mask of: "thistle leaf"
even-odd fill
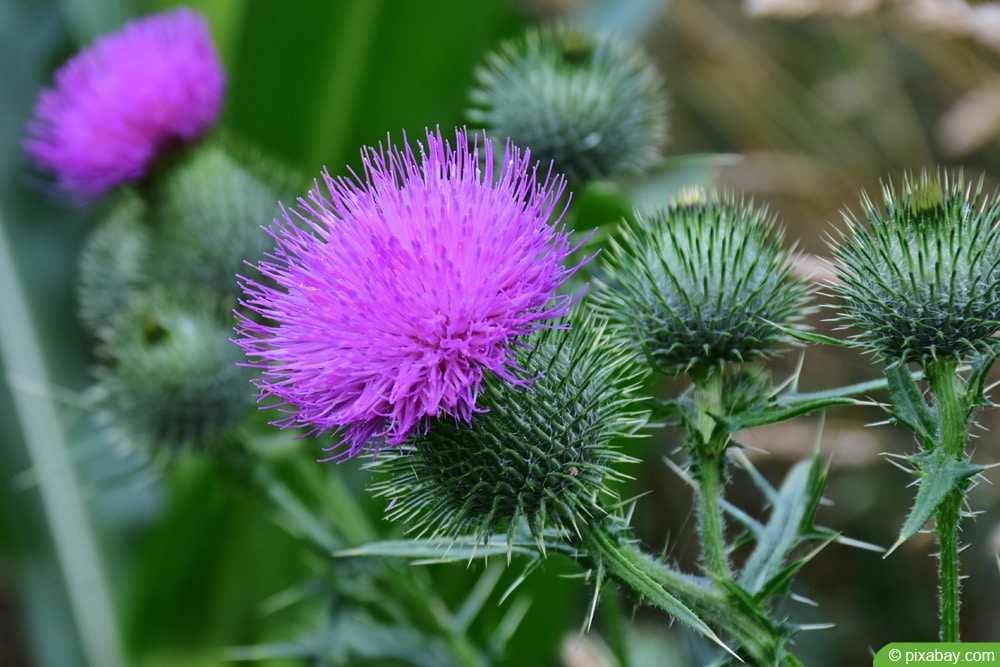
[[[884,554],[883,558],[888,557],[895,549],[914,535],[924,526],[941,503],[953,491],[963,491],[966,480],[987,469],[983,466],[947,458],[943,451],[938,449],[915,455],[910,458],[920,476],[920,486],[914,504],[897,540],[889,550]]]
[[[484,541],[481,536],[470,536],[447,540],[436,538],[408,539],[375,541],[353,548],[336,551],[331,554],[336,558],[361,557],[398,558],[418,563],[443,563],[481,559],[487,559],[492,556],[506,558],[508,553],[538,557],[539,552],[538,545],[532,536],[516,536],[508,545],[508,533],[497,533],[490,539]],[[546,540],[545,547],[548,552],[565,551],[565,540]]]
[[[783,571],[788,554],[800,543],[815,536],[817,532],[812,522],[825,484],[826,475],[818,455],[814,455],[811,460],[798,462],[788,473],[773,503],[769,520],[756,535],[756,546],[747,561],[740,578],[740,585],[753,595],[761,593]]]
[[[1000,355],[1000,344],[995,344],[973,356],[971,360],[971,367],[967,381],[966,397],[969,401],[968,407],[975,405],[989,407],[994,404],[985,395],[985,383],[987,375]]]
[[[906,364],[897,363],[887,365],[885,372],[888,383],[888,388],[893,405],[891,412],[894,419],[911,430],[925,442],[933,442],[940,427],[940,418],[936,407],[929,405]]]
[[[719,422],[723,424],[732,432],[746,428],[782,422],[796,417],[837,405],[862,405],[866,402],[844,396],[818,396],[803,395],[789,400],[782,400],[774,401],[764,410],[753,410],[726,416],[712,416]]]

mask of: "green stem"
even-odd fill
[[[960,549],[958,535],[962,501],[964,496],[963,492],[956,490],[949,493],[936,512],[936,534],[939,547],[940,621],[940,641],[945,642],[960,642],[960,594],[959,555]]]
[[[724,526],[722,512],[722,492],[724,484],[724,465],[723,454],[716,458],[702,461],[697,479],[698,483],[699,515],[706,570],[715,578],[733,580],[728,557],[728,551],[724,536]]]
[[[722,373],[720,369],[695,378],[695,402],[699,415],[699,422],[696,429],[690,434],[694,476],[698,484],[698,516],[701,533],[705,567],[713,578],[730,581],[732,577],[724,534],[724,521],[722,511],[722,498],[725,481],[725,449],[728,443],[728,434],[721,430],[711,413],[719,413],[722,408]]]
[[[958,642],[960,635],[960,621],[959,530],[964,492],[964,488],[951,491],[935,511],[936,525],[935,531],[939,547],[940,621],[940,639],[944,642]],[[969,412],[966,397],[958,388],[957,361],[945,360],[932,363],[927,368],[927,379],[940,416],[940,431],[937,443],[928,443],[927,446],[939,446],[948,458],[955,461],[963,461],[969,426]]]
[[[88,664],[115,667],[126,664],[120,641],[113,602],[85,497],[60,414],[50,397],[37,393],[14,390],[12,396],[15,410],[34,472],[59,567],[68,598],[70,612],[79,635],[82,651]],[[33,325],[34,319],[25,299],[25,292],[15,267],[14,255],[5,234],[4,220],[0,219],[0,300],[4,305],[0,325],[0,364],[11,378],[46,386],[50,384],[39,336]]]
[[[705,585],[670,568],[664,563],[645,554],[632,542],[621,539],[602,524],[581,526],[582,548],[609,574],[624,585],[721,646],[732,652],[705,623],[710,622],[725,635],[731,637],[753,664],[764,666],[790,664],[791,656],[784,655],[780,634],[763,614],[751,609],[742,601],[721,590]]]

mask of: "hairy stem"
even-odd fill
[[[716,458],[702,461],[696,478],[699,485],[698,496],[699,504],[698,511],[706,570],[714,577],[731,581],[732,575],[728,558],[728,551],[724,536],[724,526],[722,514],[722,493],[724,482],[724,454]]]
[[[940,640],[946,642],[958,642],[960,635],[960,623],[959,528],[965,491],[963,487],[951,491],[941,503],[935,512],[936,526],[935,531],[939,547],[940,621]],[[958,388],[957,362],[946,360],[932,363],[926,368],[930,389],[939,412],[940,420],[940,432],[935,446],[941,447],[947,457],[955,461],[963,461],[969,426],[969,412],[964,394]]]
[[[717,423],[710,413],[720,413],[722,406],[722,375],[719,370],[695,378],[695,402],[699,415],[699,422],[690,434],[694,477],[698,484],[698,516],[706,571],[716,579],[732,580],[727,547],[724,536],[724,522],[722,512],[722,498],[725,481],[725,449],[728,443],[728,435],[717,428]]]
[[[603,569],[631,591],[640,595],[735,655],[732,650],[707,627],[708,623],[737,644],[742,656],[750,658],[749,664],[765,666],[781,666],[798,664],[792,656],[785,654],[780,633],[761,610],[753,608],[725,591],[675,571],[664,563],[646,554],[631,541],[622,538],[610,530],[606,524],[581,526],[582,546]]]

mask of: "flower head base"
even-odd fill
[[[769,354],[785,338],[776,324],[790,324],[802,317],[809,292],[802,280],[791,277],[790,254],[780,248],[782,234],[766,211],[734,198],[694,189],[684,191],[664,209],[650,215],[638,214],[636,223],[625,225],[621,240],[613,240],[606,268],[611,281],[598,292],[599,303],[623,337],[658,370],[667,374],[706,372],[723,365]]]
[[[888,362],[911,361],[926,363],[938,358],[963,358],[996,343],[993,335],[1000,327],[1000,202],[982,194],[982,180],[974,187],[960,176],[923,174],[919,179],[905,176],[900,193],[890,182],[883,187],[883,207],[876,204],[865,194],[862,201],[867,227],[848,213],[844,213],[850,229],[832,244],[841,283],[833,289],[843,302],[842,322],[862,330],[855,341],[882,355]]]
[[[570,28],[532,30],[521,40],[507,43],[477,71],[478,86],[470,95],[476,107],[469,112],[470,119],[483,125],[495,136],[508,136],[519,145],[529,148],[536,159],[552,164],[573,183],[612,178],[643,169],[658,158],[658,148],[665,136],[665,96],[657,71],[641,53],[617,41]]]
[[[393,452],[380,455],[372,465],[381,478],[372,487],[379,496],[396,500],[389,517],[409,523],[413,531],[449,540],[470,535],[487,544],[496,531],[507,531],[509,541],[522,519],[541,545],[544,530],[551,528],[571,531],[577,522],[602,518],[618,496],[608,484],[624,477],[617,465],[635,461],[618,450],[616,439],[634,435],[649,415],[634,408],[639,368],[608,337],[604,323],[592,319],[574,324],[572,329],[548,329],[531,338],[531,347],[520,351],[519,360],[526,370],[539,376],[527,392],[495,377],[485,383],[480,403],[485,410],[469,425],[437,421],[426,434],[416,437],[408,453]]]
[[[332,458],[351,457],[367,447],[395,446],[428,426],[430,419],[446,415],[469,423],[483,382],[490,373],[516,386],[531,382],[513,355],[519,340],[566,313],[575,299],[555,292],[575,271],[562,263],[575,249],[555,213],[565,185],[560,176],[539,177],[528,155],[509,144],[497,175],[490,142],[484,136],[474,138],[471,147],[464,131],[458,130],[454,147],[437,132],[428,131],[426,146],[419,145],[419,159],[411,146],[363,150],[364,179],[335,179],[324,173],[327,194],[316,188],[271,229],[278,246],[257,268],[274,286],[243,277],[244,305],[264,319],[243,316],[238,342],[264,374],[258,381],[261,400],[281,404],[290,414],[274,423],[283,427],[305,427],[311,432],[339,431],[343,437]]]
[[[140,180],[164,148],[172,144],[192,142],[214,124],[221,110],[226,77],[212,43],[204,17],[184,7],[178,9],[132,21],[120,31],[99,38],[93,46],[70,59],[55,75],[55,86],[40,93],[24,146],[39,167],[55,174],[59,189],[71,198],[86,203],[122,183]]]

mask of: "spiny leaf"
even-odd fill
[[[518,536],[508,545],[508,533],[499,533],[484,542],[481,536],[469,536],[446,540],[431,538],[375,541],[358,547],[336,551],[332,555],[337,558],[360,557],[398,558],[423,563],[443,563],[459,561],[470,561],[477,558],[484,559],[494,556],[506,558],[508,552],[521,555],[537,556],[539,552],[538,545],[532,536]],[[546,550],[550,552],[566,551],[565,539],[552,539],[545,542]]]
[[[970,402],[970,406],[975,405],[986,407],[993,405],[985,394],[985,383],[987,375],[1000,355],[1000,344],[994,344],[986,350],[973,356],[971,362],[971,367],[967,381],[966,395]]]
[[[765,585],[782,570],[786,556],[799,544],[813,532],[813,518],[825,481],[818,455],[808,461],[799,462],[789,471],[772,506],[770,518],[764,528],[757,536],[757,545],[749,557],[740,578],[740,584],[753,595],[761,592]]]
[[[916,434],[925,442],[932,442],[940,427],[940,418],[936,407],[928,405],[921,390],[905,363],[888,364],[885,370],[889,391],[893,406],[891,410],[894,419],[908,428]]]
[[[781,422],[806,414],[837,405],[862,405],[866,402],[844,396],[833,396],[813,397],[806,395],[801,398],[783,402],[777,402],[763,410],[754,410],[727,416],[712,416],[719,422],[723,424],[732,432],[747,428]]]
[[[831,536],[802,557],[794,560],[770,578],[756,595],[756,600],[763,601],[773,596],[786,593],[792,580],[802,567],[812,559],[835,539]]]
[[[962,490],[966,480],[987,468],[969,462],[950,459],[939,449],[909,457],[921,477],[919,490],[909,516],[902,529],[896,543],[884,554],[883,558],[887,557],[903,543],[914,535],[923,527],[950,492]]]
[[[862,347],[852,341],[844,340],[824,335],[774,323],[774,325],[783,333],[794,339],[804,342],[818,344],[822,344],[848,348],[857,348]]]

